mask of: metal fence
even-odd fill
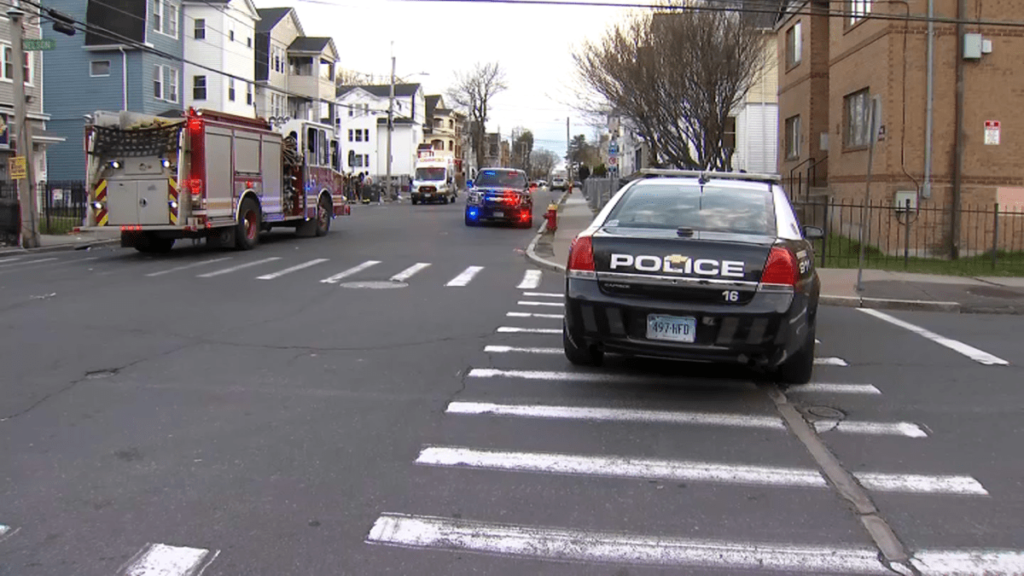
[[[802,224],[820,226],[825,232],[824,240],[815,241],[815,254],[819,267],[840,268],[854,268],[858,266],[861,243],[863,239],[866,268],[929,273],[981,276],[988,275],[1024,275],[1024,210],[1020,206],[1002,207],[998,205],[964,205],[959,212],[959,223],[954,221],[954,212],[950,206],[915,207],[910,203],[900,206],[888,201],[867,203],[835,199],[829,200],[793,202]],[[954,225],[960,231],[954,235]]]
[[[19,206],[17,194],[17,187],[14,182],[8,181],[0,181],[0,246],[7,245],[16,245],[20,227]]]
[[[65,234],[82,225],[87,214],[88,198],[84,181],[76,180],[66,181],[48,181],[39,185],[41,193],[40,214],[40,232],[44,234]]]
[[[616,178],[591,178],[586,179],[583,183],[583,193],[589,205],[595,212],[601,209],[608,201],[620,188],[622,184],[621,180]]]

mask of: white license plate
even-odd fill
[[[430,193],[424,193],[424,197],[429,198],[433,195]]]
[[[497,211],[493,212],[493,217],[498,218],[503,218],[504,216],[504,212],[500,211]]]
[[[691,343],[695,341],[696,321],[695,317],[679,317],[663,315],[649,314],[647,325],[647,339],[664,340],[687,343]]]

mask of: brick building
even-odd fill
[[[909,0],[897,3],[874,0],[848,0],[842,3],[819,0],[793,0],[784,8],[776,25],[779,69],[779,171],[796,198],[826,196],[840,201],[861,200],[864,196],[870,136],[862,111],[878,95],[883,110],[872,170],[871,201],[887,204],[910,197],[924,210],[953,208],[957,133],[956,60],[962,52],[954,23],[934,23],[933,127],[930,187],[925,185],[927,101],[928,24],[870,17],[874,15],[927,16],[929,0]],[[964,53],[963,70],[964,91],[960,206],[1024,207],[1024,116],[1017,112],[1024,100],[1024,29],[982,24],[966,24],[965,34],[980,34],[977,54]],[[1019,21],[1019,0],[932,0],[936,18],[957,18],[958,2],[965,2],[968,20]],[[986,121],[1001,122],[1000,144],[986,143]],[[843,14],[828,16],[829,5]]]

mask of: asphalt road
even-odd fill
[[[302,239],[276,231],[251,253],[186,246],[158,258],[115,248],[0,258],[0,576],[446,574],[672,574],[893,573],[878,560],[878,550],[851,506],[826,480],[805,444],[789,431],[760,376],[744,369],[610,358],[602,369],[573,369],[559,352],[562,278],[535,270],[522,255],[533,230],[463,226],[461,201],[455,206],[358,206],[323,239]],[[816,385],[788,389],[785,396],[817,426],[819,439],[859,481],[923,574],[1024,574],[1024,418],[1024,370],[1019,317],[896,313],[883,317],[851,309],[823,308],[819,317]],[[551,193],[538,192],[534,221],[539,224]]]

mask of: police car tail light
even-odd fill
[[[588,272],[595,272],[595,266],[591,236],[579,236],[573,240],[570,247],[568,267],[569,271]]]
[[[761,283],[764,284],[795,286],[798,276],[796,259],[792,252],[785,248],[779,247],[773,247],[769,255],[761,277]]]

